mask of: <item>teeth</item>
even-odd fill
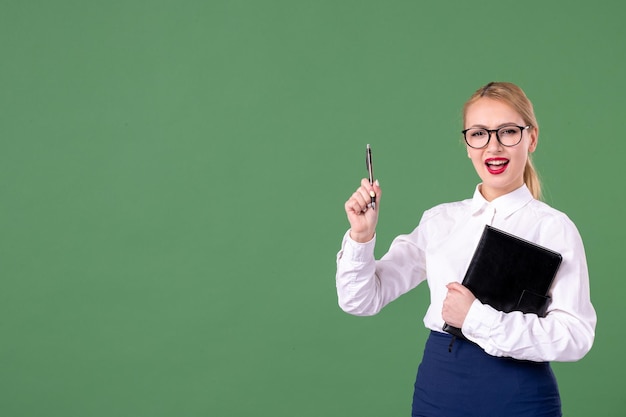
[[[486,164],[490,165],[499,166],[506,164],[508,162],[505,160],[497,160],[495,161],[491,161]]]

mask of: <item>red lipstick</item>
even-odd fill
[[[495,175],[503,173],[506,169],[508,165],[509,160],[505,158],[490,158],[484,161],[488,172]]]

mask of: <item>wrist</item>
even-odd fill
[[[375,233],[371,232],[361,233],[357,233],[351,230],[349,234],[349,237],[354,241],[358,243],[367,243],[373,240]]]

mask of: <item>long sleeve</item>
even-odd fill
[[[463,325],[463,332],[471,340],[478,344],[488,353],[495,356],[508,356],[516,358],[537,361],[575,361],[580,359],[590,350],[595,336],[596,314],[590,299],[588,272],[583,244],[577,229],[566,217],[560,221],[544,224],[541,230],[541,243],[552,248],[562,254],[563,261],[555,279],[551,293],[551,302],[546,317],[540,318],[533,314],[524,314],[520,312],[502,313],[475,300]]]
[[[374,257],[375,237],[372,241],[365,243],[358,243],[352,240],[347,232],[343,238],[342,247],[337,256],[337,266],[336,283],[339,305],[345,312],[360,316],[367,316],[376,314],[387,304],[413,288],[425,279],[425,274],[423,254],[418,248],[411,235],[397,237],[390,247],[389,252],[377,262]]]

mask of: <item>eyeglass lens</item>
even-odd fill
[[[522,137],[522,129],[517,126],[506,126],[495,131],[497,138],[502,145],[507,146],[513,146],[520,142]],[[481,148],[487,145],[490,139],[490,131],[482,128],[471,128],[466,131],[465,135],[465,139],[469,146],[476,148]]]

